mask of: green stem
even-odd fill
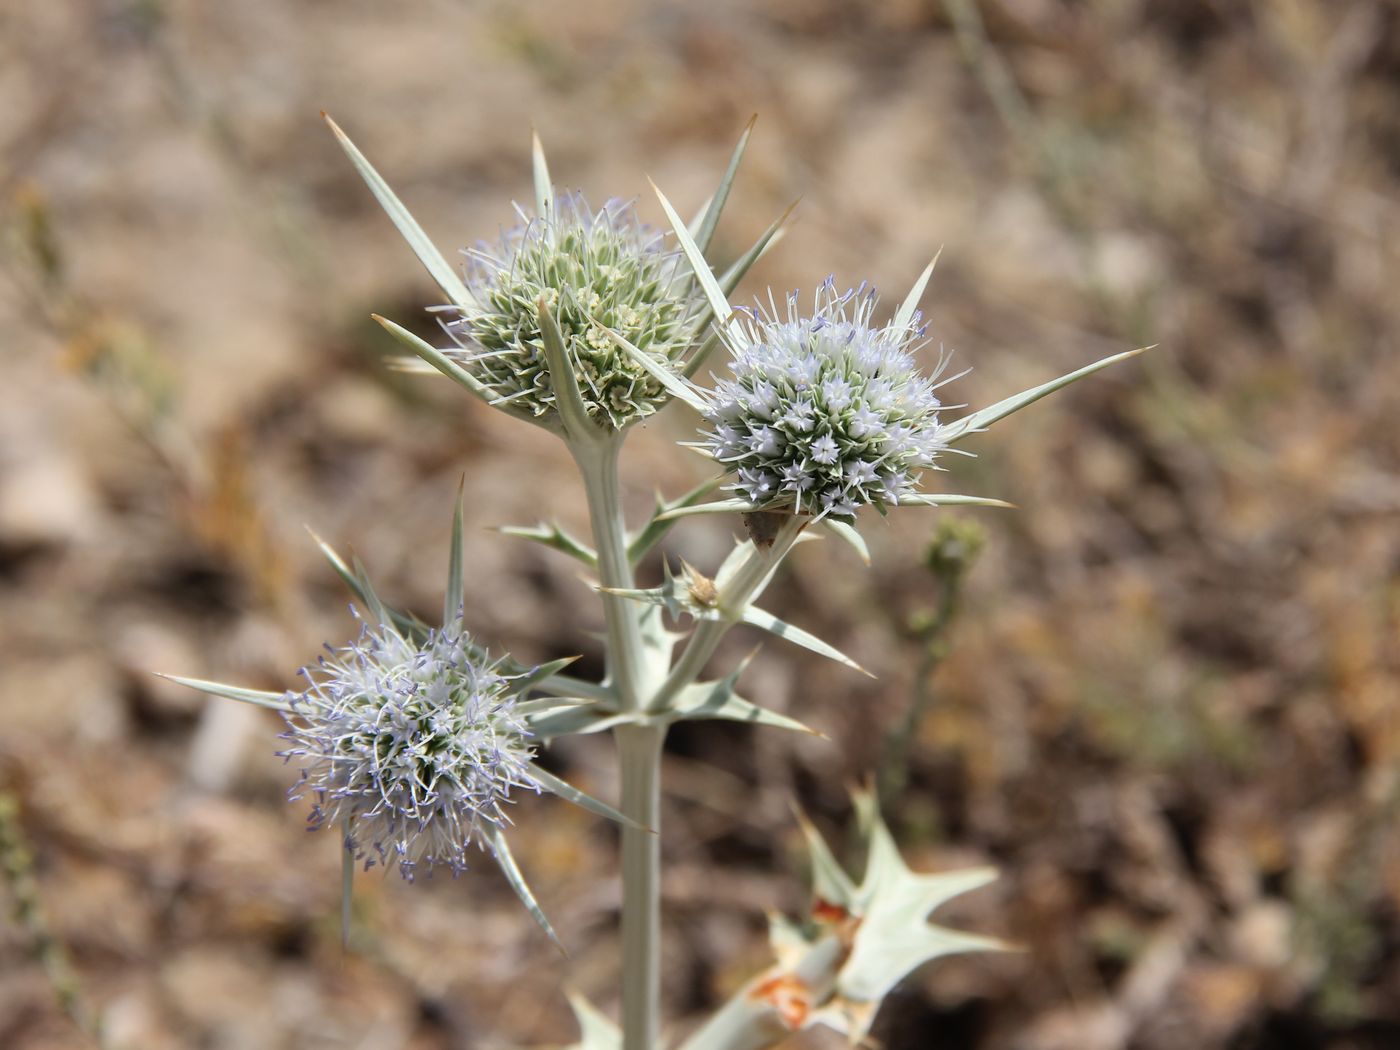
[[[650,831],[624,825],[622,832],[622,865],[623,893],[622,916],[623,980],[622,998],[623,1050],[656,1050],[659,1031],[661,898],[659,821],[660,762],[665,733],[664,726],[628,725],[616,729],[622,784],[621,810]]]
[[[629,590],[635,587],[627,547],[627,535],[619,496],[618,467],[621,438],[619,433],[595,444],[569,443],[583,478],[598,561],[600,583],[607,588]],[[620,596],[604,593],[602,598],[606,623],[608,675],[619,692],[624,710],[640,710],[644,692],[642,661],[642,643],[637,604]]]
[[[656,1050],[659,1031],[660,997],[660,761],[665,728],[632,724],[615,730],[621,776],[620,810],[639,825],[622,827],[622,926],[623,964],[622,983],[624,1050]],[[596,443],[569,443],[584,482],[602,586],[627,590],[635,588],[618,485],[619,433]],[[640,711],[656,683],[647,681],[638,604],[616,595],[602,593],[607,630],[607,672],[617,690],[624,710]]]

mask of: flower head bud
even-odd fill
[[[859,289],[838,294],[830,278],[818,290],[812,315],[800,316],[795,293],[788,298],[786,317],[773,308],[750,311],[742,323],[740,345],[733,346],[733,378],[720,381],[705,415],[707,452],[736,478],[730,487],[758,509],[820,514],[849,520],[862,505],[891,506],[914,492],[919,472],[932,466],[941,446],[935,382],[918,373],[910,348],[923,336],[916,317],[905,325],[872,326],[875,292]]]
[[[445,325],[459,347],[448,352],[503,401],[540,417],[556,412],[536,309],[542,297],[554,313],[591,419],[618,430],[656,411],[668,398],[664,388],[621,349],[609,333],[613,330],[668,367],[674,367],[691,344],[702,304],[676,254],[665,250],[662,236],[642,224],[630,203],[612,199],[595,213],[579,194],[559,194],[546,215],[531,217],[520,211],[522,223],[504,232],[496,244],[481,243],[467,251],[466,285],[474,305],[460,311]]]
[[[301,764],[301,779],[289,794],[294,799],[309,791],[315,803],[308,821],[312,829],[344,826],[347,849],[367,864],[397,865],[405,879],[442,864],[456,874],[466,869],[467,849],[509,822],[503,808],[517,786],[538,791],[529,763],[534,754],[525,722],[515,709],[517,691],[512,677],[501,673],[503,664],[477,649],[458,619],[415,643],[390,626],[365,623],[357,641],[330,653],[305,673],[311,683],[305,692],[292,697],[284,756]]]

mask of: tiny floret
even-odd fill
[[[812,315],[802,317],[793,292],[783,317],[773,305],[744,313],[737,334],[729,333],[733,378],[719,381],[706,414],[705,449],[735,478],[729,487],[758,509],[851,518],[867,504],[882,509],[915,492],[920,471],[933,467],[939,449],[939,401],[935,394],[936,378],[920,375],[911,352],[924,336],[916,315],[908,324],[877,327],[870,322],[877,296],[865,288],[839,293],[830,278],[818,290]]]
[[[662,235],[641,224],[631,203],[613,199],[594,212],[579,194],[559,194],[544,216],[532,216],[517,207],[521,223],[503,232],[495,244],[483,242],[466,251],[466,286],[472,302],[462,309],[448,309],[446,327],[457,347],[447,352],[495,395],[499,402],[544,418],[556,412],[537,311],[541,297],[554,313],[591,419],[617,430],[655,412],[668,399],[663,387],[615,343],[613,330],[668,368],[674,368],[693,343],[703,305],[677,253],[667,250]]]
[[[301,778],[289,793],[293,799],[309,793],[313,801],[309,827],[343,829],[346,848],[368,867],[377,862],[396,867],[407,880],[442,865],[456,874],[466,869],[469,846],[488,848],[487,837],[509,823],[505,810],[514,789],[541,790],[532,773],[533,748],[524,718],[517,712],[515,678],[502,673],[503,664],[480,651],[458,620],[412,641],[390,625],[365,623],[355,643],[333,650],[305,672],[310,684],[304,693],[291,695],[286,737],[292,745],[280,754],[301,766]]]

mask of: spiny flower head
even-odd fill
[[[357,641],[329,653],[305,673],[311,683],[305,692],[292,696],[284,756],[301,764],[301,780],[289,793],[294,799],[309,791],[314,801],[310,827],[343,827],[347,848],[368,867],[377,861],[398,868],[405,879],[441,864],[456,874],[465,871],[468,846],[485,847],[485,836],[509,823],[504,808],[517,786],[538,791],[529,763],[534,754],[524,719],[517,713],[514,680],[472,643],[459,618],[415,643],[391,626],[364,624]]]
[[[733,378],[719,381],[704,417],[710,429],[704,433],[706,451],[736,479],[729,486],[758,509],[825,515],[848,521],[862,505],[882,509],[913,493],[919,472],[932,466],[941,447],[935,380],[919,373],[910,350],[924,336],[916,314],[907,324],[876,327],[870,322],[877,295],[864,287],[838,294],[830,277],[817,291],[811,316],[800,314],[796,292],[788,297],[785,316],[774,305],[742,314],[738,334],[729,335]]]
[[[449,352],[502,401],[541,417],[556,412],[537,311],[541,296],[555,316],[591,419],[618,430],[654,412],[667,400],[664,388],[618,346],[608,333],[614,330],[664,365],[674,367],[693,340],[702,303],[675,253],[665,250],[662,236],[640,223],[631,204],[614,198],[595,213],[579,194],[559,194],[544,216],[531,216],[516,206],[521,223],[503,232],[496,244],[481,243],[467,251],[466,285],[473,302],[446,324],[459,349]]]

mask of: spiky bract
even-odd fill
[[[556,318],[590,417],[596,422],[618,430],[656,411],[666,399],[664,388],[614,343],[608,331],[613,330],[673,368],[694,340],[701,304],[677,255],[666,250],[661,235],[642,225],[630,203],[612,199],[595,213],[579,194],[560,194],[545,216],[530,216],[519,209],[521,224],[503,232],[497,244],[481,243],[467,251],[466,284],[474,302],[446,324],[459,349],[448,351],[502,401],[539,417],[555,413],[554,396],[547,371],[537,310],[541,296]]]
[[[705,434],[707,451],[736,478],[730,487],[758,508],[818,514],[849,520],[861,505],[891,506],[913,492],[919,472],[932,466],[941,446],[934,380],[919,373],[910,350],[924,335],[916,315],[908,324],[877,327],[870,322],[877,295],[864,287],[838,294],[830,277],[816,292],[813,314],[802,317],[793,292],[782,317],[775,306],[742,314],[738,336],[730,335],[733,377],[719,382],[704,420],[712,427]]]
[[[440,865],[457,874],[465,869],[469,846],[485,847],[487,835],[508,823],[504,808],[516,787],[539,791],[529,764],[533,751],[524,719],[517,712],[513,678],[501,673],[502,664],[477,649],[459,620],[429,633],[421,643],[410,641],[391,626],[365,623],[356,642],[330,652],[306,672],[310,686],[292,699],[286,736],[293,744],[282,755],[301,764],[301,779],[289,795],[312,794],[311,828],[343,828],[347,847],[369,867],[376,862],[397,866],[406,879]]]

